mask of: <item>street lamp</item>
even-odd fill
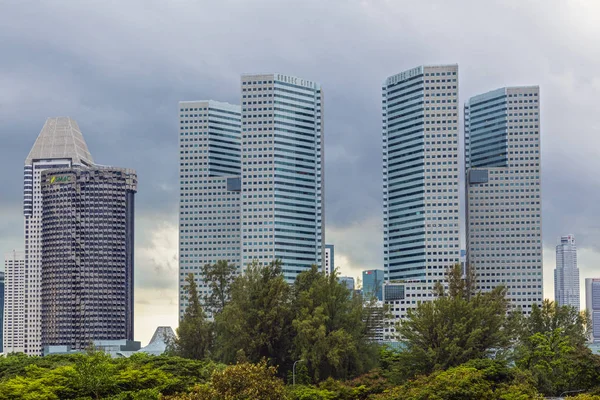
[[[296,361],[293,364],[293,386],[295,386],[295,371],[296,363],[300,362],[304,362],[306,360],[301,359]]]

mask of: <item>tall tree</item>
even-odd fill
[[[211,323],[207,320],[198,295],[197,285],[194,279],[194,275],[191,272],[186,278],[187,284],[184,289],[186,293],[188,302],[184,315],[176,331],[176,337],[170,347],[169,351],[184,358],[201,359],[209,358],[213,343],[213,328]]]
[[[207,264],[202,268],[203,278],[204,282],[208,285],[209,290],[209,294],[205,296],[204,303],[207,308],[214,316],[222,311],[228,301],[231,285],[236,276],[236,267],[230,264],[225,260],[220,260],[213,264]]]
[[[377,363],[377,348],[369,341],[370,327],[367,320],[374,315],[372,308],[365,307],[360,296],[355,296],[343,285],[339,283],[335,271],[330,274],[323,274],[314,266],[309,270],[299,274],[294,286],[294,354],[296,359],[303,359],[307,364],[315,382],[329,377],[344,378],[366,372]]]
[[[408,311],[407,319],[397,325],[398,338],[407,346],[400,355],[400,365],[404,373],[408,377],[456,366],[475,358],[483,358],[508,346],[510,337],[506,315],[508,305],[505,288],[499,286],[486,294],[471,287],[472,279],[463,279],[462,267],[457,264],[448,271],[447,277],[448,281],[447,290],[438,281],[434,290],[436,297],[433,301],[424,301],[414,309]]]
[[[249,265],[244,274],[237,277],[231,285],[230,298],[222,312],[216,315],[215,319],[217,338],[218,358],[228,363],[241,360],[258,362],[265,357],[271,365],[282,365],[288,358],[290,350],[292,312],[291,308],[290,287],[283,278],[281,262],[274,261],[264,267],[255,262]]]

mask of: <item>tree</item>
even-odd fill
[[[231,285],[236,275],[236,267],[230,264],[225,260],[219,260],[214,265],[207,264],[202,268],[203,278],[204,282],[208,285],[209,290],[209,294],[205,296],[205,305],[210,312],[215,315],[221,312],[224,308],[229,298]]]
[[[597,380],[600,375],[600,357],[593,355],[590,349],[586,346],[587,330],[587,316],[568,306],[560,306],[546,299],[541,307],[534,305],[530,316],[522,320],[514,356],[516,365],[525,370],[530,371],[534,378],[539,391],[547,395],[558,395],[564,391],[588,389],[596,385]]]
[[[213,328],[211,323],[206,320],[206,316],[201,306],[194,275],[190,273],[186,278],[187,284],[184,289],[187,294],[188,304],[183,317],[176,332],[176,337],[169,346],[169,351],[184,358],[201,359],[209,358],[213,343]]]
[[[445,369],[462,364],[472,359],[487,357],[508,347],[510,336],[506,314],[508,307],[505,288],[499,287],[485,293],[475,290],[472,286],[473,280],[467,272],[467,279],[463,279],[461,266],[457,264],[447,272],[448,287],[446,291],[441,283],[437,282],[434,291],[436,298],[432,301],[424,301],[415,308],[408,311],[407,319],[398,323],[397,331],[406,348],[399,355],[403,375],[407,377]]]
[[[276,377],[277,371],[275,367],[267,366],[265,359],[258,364],[240,363],[235,365],[229,366],[222,371],[217,371],[213,374],[209,383],[202,385],[196,386],[190,394],[176,396],[166,398],[169,400],[245,400],[250,399],[273,400],[285,400],[287,396],[284,385],[282,380]]]
[[[335,271],[328,275],[320,272],[315,265],[309,270],[299,274],[294,285],[294,316],[293,325],[295,333],[294,344],[295,359],[303,359],[307,363],[315,381],[331,377],[344,379],[367,371],[376,364],[377,356],[376,346],[369,342],[370,326],[367,320],[373,316],[372,310],[364,305],[361,296],[353,296],[345,286],[339,283]]]
[[[225,306],[222,312],[215,316],[217,339],[218,358],[227,363],[231,363],[241,359],[256,363],[265,358],[270,365],[281,365],[287,361],[290,353],[292,311],[291,307],[290,288],[283,276],[280,261],[274,261],[264,267],[255,262],[249,265],[245,273],[235,279],[231,286],[229,302]]]

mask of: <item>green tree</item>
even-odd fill
[[[290,287],[284,279],[280,261],[275,261],[263,267],[256,262],[248,265],[245,273],[237,277],[231,285],[230,298],[223,311],[215,316],[215,322],[217,337],[218,358],[227,363],[232,363],[238,360],[246,360],[250,362],[258,362],[265,357],[270,365],[282,365],[287,361],[290,351],[292,311],[291,306]]]
[[[220,313],[224,308],[229,298],[231,285],[236,275],[236,267],[230,264],[225,260],[221,260],[214,264],[207,264],[202,268],[203,278],[204,282],[208,285],[209,290],[209,294],[205,296],[205,304],[208,310],[214,315]]]
[[[298,275],[294,287],[294,315],[293,325],[295,333],[294,344],[294,354],[296,359],[303,359],[307,363],[315,381],[331,377],[343,379],[366,372],[377,363],[377,346],[370,342],[369,337],[374,324],[369,324],[368,320],[373,317],[372,309],[364,305],[361,296],[353,296],[345,286],[339,283],[335,271],[328,275],[319,271],[314,265],[311,269]]]
[[[467,273],[467,279],[463,279],[461,265],[455,265],[447,274],[447,290],[440,282],[436,283],[434,291],[435,300],[422,302],[414,309],[408,311],[407,319],[398,323],[397,330],[405,348],[399,355],[399,367],[403,376],[407,377],[445,369],[462,364],[472,359],[484,358],[507,348],[510,342],[511,334],[506,314],[508,305],[505,295],[507,291],[502,287],[498,287],[488,292],[484,293],[473,288],[471,275]]]
[[[200,359],[204,359],[210,356],[213,343],[213,325],[207,320],[198,295],[197,285],[191,272],[186,278],[187,284],[184,289],[187,294],[188,304],[183,317],[176,331],[176,338],[169,345],[169,352],[185,358]]]
[[[519,332],[519,340],[515,348],[514,356],[516,365],[525,370],[530,371],[536,381],[538,390],[547,395],[558,395],[564,391],[589,389],[596,385],[600,374],[600,357],[593,355],[590,349],[586,346],[587,332],[587,316],[583,313],[578,313],[574,308],[567,306],[560,306],[546,299],[540,307],[533,305],[531,315],[527,318],[523,318]]]
[[[229,366],[222,371],[218,371],[213,374],[209,383],[195,387],[191,393],[167,398],[167,400],[247,400],[251,399],[272,400],[286,400],[287,396],[284,385],[282,380],[276,377],[277,368],[268,366],[264,360],[257,364],[243,363]]]
[[[72,387],[79,392],[81,396],[90,396],[96,399],[99,399],[108,394],[114,394],[117,390],[117,384],[115,378],[116,367],[112,362],[111,357],[105,353],[100,351],[90,350],[85,354],[77,355],[75,363],[73,367],[74,374],[72,376]]]

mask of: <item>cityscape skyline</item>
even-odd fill
[[[368,28],[364,39],[343,25],[336,17],[337,7],[327,5],[310,15],[325,26],[338,22],[341,30],[320,44],[321,25],[312,32],[305,32],[292,16],[307,8],[294,9],[279,22],[244,9],[258,19],[246,18],[225,39],[239,31],[267,21],[281,28],[282,54],[269,54],[258,44],[266,35],[259,33],[260,40],[234,44],[226,52],[217,49],[224,41],[199,45],[186,38],[186,31],[200,19],[207,27],[215,25],[202,17],[205,11],[192,7],[178,24],[165,27],[180,44],[172,50],[156,36],[137,38],[123,22],[102,12],[92,17],[82,16],[82,11],[61,5],[55,10],[40,9],[81,25],[76,36],[66,28],[48,29],[44,38],[35,30],[22,37],[23,46],[47,46],[47,51],[35,55],[33,63],[14,47],[2,47],[8,57],[4,68],[9,96],[2,98],[2,194],[0,202],[0,240],[3,251],[21,248],[22,227],[20,215],[22,172],[17,169],[46,116],[69,115],[77,119],[95,156],[109,164],[131,166],[149,183],[139,195],[138,229],[136,267],[145,272],[137,275],[136,323],[146,326],[150,336],[156,325],[175,325],[177,279],[165,283],[164,273],[176,275],[177,233],[177,121],[172,115],[179,99],[212,98],[236,103],[239,98],[239,75],[246,71],[281,71],[319,81],[326,90],[327,118],[326,124],[327,242],[336,245],[336,263],[345,275],[358,276],[360,271],[381,266],[380,114],[380,83],[385,76],[423,63],[458,62],[460,69],[459,107],[469,97],[491,89],[520,84],[538,84],[543,88],[542,104],[544,191],[544,293],[552,298],[555,239],[569,231],[577,235],[581,278],[591,276],[598,259],[596,223],[592,204],[597,195],[591,171],[598,169],[589,142],[598,135],[592,105],[598,91],[594,73],[588,67],[595,61],[587,50],[596,27],[582,23],[571,25],[568,18],[576,9],[563,10],[564,21],[555,14],[538,22],[545,37],[544,41],[520,23],[511,34],[485,33],[470,46],[463,46],[460,40],[436,43],[430,14],[418,5],[410,6],[417,15],[414,26],[404,19],[404,11],[386,6],[349,6],[341,12],[351,23]],[[109,35],[122,45],[91,58],[92,62],[83,61],[88,52],[80,40],[94,40],[85,26],[110,26]],[[1,28],[10,37],[23,30],[11,23],[25,13],[20,6],[7,8],[8,26]],[[464,29],[476,29],[482,23],[466,18],[460,29],[444,26],[444,35],[464,38]],[[141,61],[124,52],[134,42],[140,50],[152,46],[154,53]],[[563,39],[551,33],[557,19],[569,25],[569,37]],[[71,68],[51,68],[58,54],[64,54]],[[151,19],[151,13],[169,14],[175,10],[150,8],[139,15]],[[514,34],[531,37],[527,44],[513,46]],[[512,15],[513,11],[493,4],[494,15]],[[30,18],[42,31],[48,23],[34,13]],[[494,53],[489,48],[511,48],[511,57]],[[457,16],[451,6],[439,5],[443,14]],[[383,14],[394,16],[405,24],[388,23]],[[401,50],[397,55],[387,51],[394,43]],[[76,81],[69,75],[72,67],[80,71]],[[519,11],[527,15],[531,10],[520,4]],[[206,52],[215,56],[204,62]],[[289,43],[298,43],[295,49],[288,48]],[[103,129],[94,125],[103,120]]]

